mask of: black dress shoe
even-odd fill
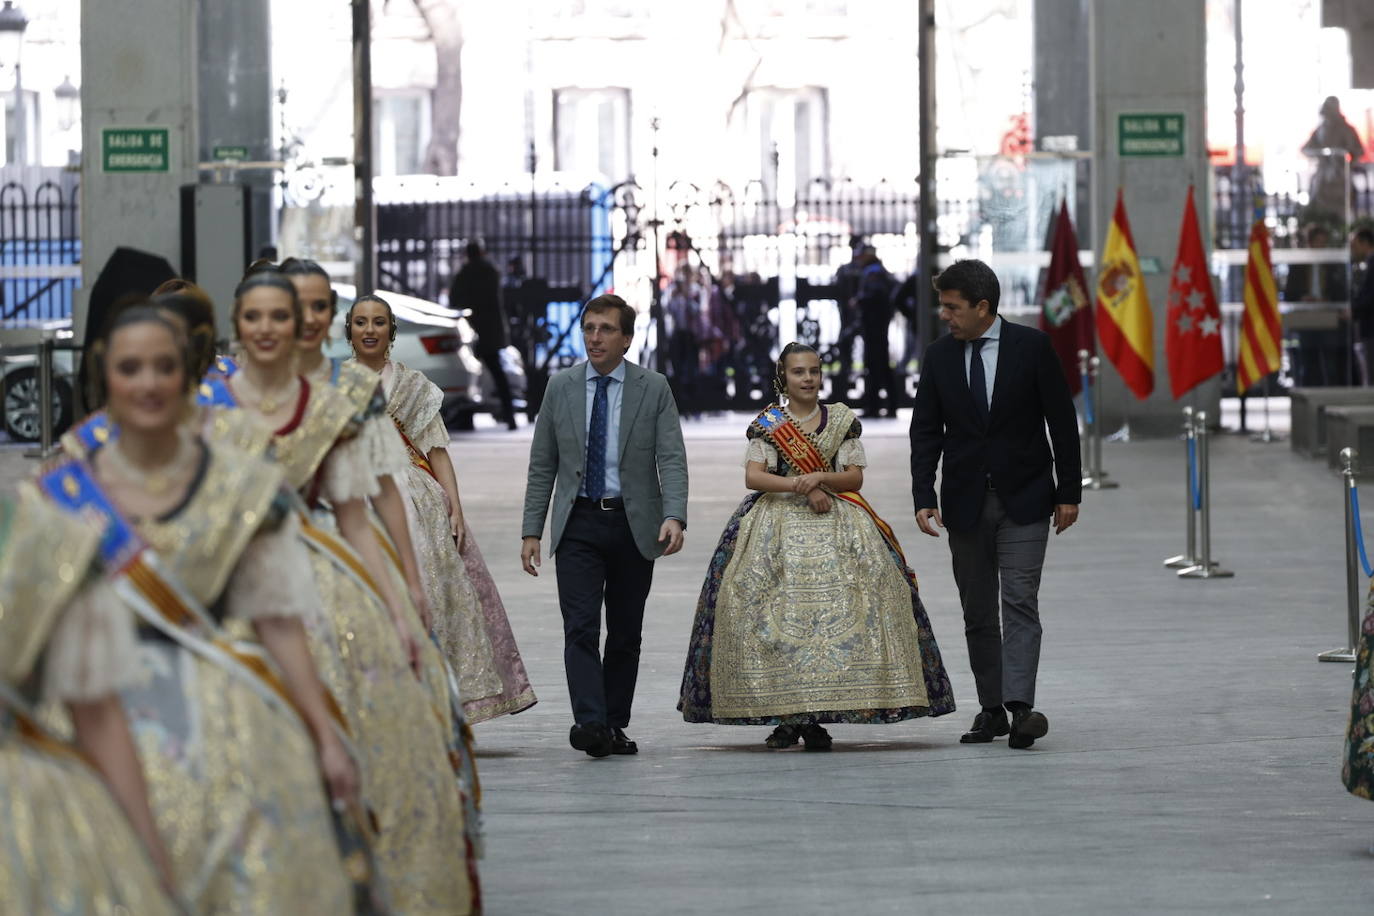
[[[962,735],[960,739],[960,743],[987,743],[992,741],[996,738],[1008,734],[1011,729],[1005,711],[1001,709],[993,711],[982,711],[977,714],[970,730]]]
[[[611,729],[611,752],[616,755],[636,755],[638,750],[636,742],[628,738],[623,729],[617,727]]]
[[[1009,747],[1017,749],[1023,749],[1031,747],[1036,739],[1044,737],[1049,729],[1047,717],[1042,713],[1029,709],[1019,709],[1014,712],[1008,742]]]
[[[599,723],[591,723],[584,725],[574,725],[570,732],[570,744],[574,749],[584,751],[588,756],[599,758],[612,754],[612,741],[610,732],[606,725]]]

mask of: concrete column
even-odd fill
[[[133,4],[93,0],[81,0],[82,116],[83,145],[81,198],[82,284],[74,304],[74,319],[79,336],[85,328],[86,294],[116,246],[129,246],[160,255],[179,270],[181,245],[180,186],[197,180],[198,148],[196,122],[197,54],[195,5],[181,0],[142,0]],[[167,171],[106,171],[102,148],[102,130],[110,127],[167,129]]]
[[[1178,432],[1182,403],[1192,403],[1216,417],[1221,385],[1217,378],[1200,386],[1182,402],[1175,402],[1170,393],[1164,343],[1169,275],[1175,255],[1188,184],[1195,184],[1204,243],[1210,252],[1210,192],[1205,130],[1205,4],[1192,0],[1101,0],[1091,5],[1092,86],[1094,119],[1094,222],[1092,242],[1099,258],[1119,186],[1124,187],[1126,207],[1140,258],[1157,258],[1160,272],[1146,274],[1146,284],[1154,316],[1155,386],[1147,401],[1136,400],[1110,365],[1104,368],[1102,405],[1098,409],[1108,434],[1128,420],[1133,435],[1170,435]],[[1118,116],[1129,113],[1181,114],[1184,119],[1183,150],[1180,156],[1122,157],[1118,141]]]
[[[1045,151],[1044,137],[1074,137],[1079,151],[1092,150],[1093,114],[1090,83],[1083,76],[1090,71],[1090,0],[1037,0],[1033,5],[1034,129],[1038,150]],[[1090,244],[1096,233],[1092,224],[1092,195],[1090,170],[1080,169],[1081,178],[1075,193],[1076,208],[1071,213],[1081,243]]]
[[[269,161],[278,158],[273,147],[270,0],[202,0],[198,5],[199,128],[201,161],[212,161],[215,147],[244,147],[250,161]],[[274,173],[268,170],[242,171],[232,180],[250,187],[251,214],[251,253],[255,254],[274,239],[272,204]]]

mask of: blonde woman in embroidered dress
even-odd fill
[[[330,689],[341,702],[361,758],[363,795],[380,823],[376,851],[396,909],[407,914],[457,914],[471,912],[477,889],[460,787],[449,758],[447,719],[418,677],[426,643],[395,579],[377,573],[387,567],[367,514],[367,502],[380,492],[374,458],[390,446],[376,439],[387,427],[369,423],[340,387],[315,384],[296,372],[296,344],[302,328],[301,306],[293,283],[278,271],[250,273],[236,291],[233,315],[242,353],[237,373],[212,385],[212,400],[221,411],[246,411],[271,438],[274,457],[283,466],[288,484],[315,508],[305,532],[311,555],[309,568],[324,604],[322,626],[311,630],[311,649]],[[339,537],[320,527],[322,502],[327,502]]]
[[[118,907],[129,913],[169,916],[177,911],[163,891],[176,891],[172,864],[149,809],[147,787],[117,690],[140,679],[132,617],[106,586],[88,576],[99,547],[100,529],[49,506],[31,485],[23,484],[15,497],[0,497],[0,606],[7,612],[0,616],[0,817],[9,837],[0,847],[0,901],[6,913],[66,913],[75,916],[97,916]],[[74,747],[44,732],[37,724],[36,704],[41,700],[64,701],[76,730]]]
[[[137,657],[144,677],[120,691],[140,753],[157,828],[170,853],[177,888],[197,914],[261,912],[351,912],[369,894],[349,876],[367,882],[366,861],[343,861],[325,788],[341,807],[357,803],[358,772],[339,736],[307,647],[302,618],[317,614],[318,596],[294,571],[307,561],[292,526],[271,511],[281,492],[282,472],[226,445],[210,445],[183,423],[192,381],[183,340],[174,325],[152,308],[134,308],[120,315],[97,348],[115,438],[84,461],[66,460],[40,475],[38,485],[54,505],[77,516],[95,515],[103,527],[101,565],[126,613],[139,620]],[[234,620],[242,624],[254,640],[230,640],[220,625]],[[110,650],[104,633],[90,636],[88,653]]]
[[[877,724],[954,711],[950,686],[911,573],[891,532],[859,495],[867,463],[858,419],[844,403],[820,404],[822,377],[819,357],[813,348],[793,342],[784,348],[776,367],[775,386],[785,406],[771,405],[749,426],[744,483],[751,491],[729,522],[710,564],[697,609],[678,707],[688,722],[776,726],[765,744],[779,750],[803,741],[807,750],[829,750],[832,740],[824,723]]]
[[[456,762],[455,767],[468,814],[466,820],[470,853],[480,855],[480,790],[470,728],[464,718],[462,697],[483,697],[500,686],[494,677],[461,679],[448,664],[434,640],[428,587],[420,572],[425,546],[411,537],[410,500],[400,493],[411,467],[402,438],[385,410],[386,398],[380,374],[358,363],[324,355],[323,349],[337,311],[337,297],[326,272],[317,262],[287,257],[280,268],[295,288],[302,310],[302,333],[297,345],[297,368],[313,385],[335,387],[352,403],[362,422],[361,438],[375,444],[367,458],[380,488],[369,501],[378,517],[370,520],[379,549],[390,562],[368,570],[376,578],[390,580],[411,623],[432,638],[417,640],[418,668],[437,714],[443,719],[446,743]],[[327,513],[320,520],[323,525],[333,525]]]
[[[433,631],[443,652],[458,672],[467,718],[475,722],[518,712],[533,706],[536,700],[500,598],[491,587],[491,599],[484,602],[469,575],[468,554],[472,555],[487,581],[491,580],[464,519],[455,472],[447,448],[450,437],[440,414],[443,392],[420,372],[390,360],[388,355],[397,330],[394,315],[388,303],[378,296],[364,296],[353,302],[344,329],[357,361],[380,374],[388,397],[388,410],[408,450],[410,465],[407,478],[415,529],[413,539],[419,548],[434,619]]]

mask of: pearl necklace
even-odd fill
[[[139,487],[153,497],[161,497],[167,493],[189,464],[195,460],[195,450],[189,446],[193,433],[183,426],[178,432],[178,437],[170,458],[157,468],[149,470],[138,466],[132,462],[124,452],[119,439],[101,451],[107,462],[107,467],[126,481]]]
[[[796,417],[792,412],[789,407],[784,407],[785,411],[794,424],[800,426],[814,419],[820,412],[821,406],[818,400],[816,407],[806,416],[801,418]]]

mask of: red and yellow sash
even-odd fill
[[[400,421],[393,417],[393,422],[407,449],[409,457],[413,465],[426,472],[437,481],[437,477],[427,456],[418,449],[406,433]]]
[[[811,437],[795,425],[779,407],[770,407],[760,414],[755,422],[789,465],[800,474],[827,472],[831,469]],[[892,527],[880,517],[866,499],[855,491],[836,492],[832,495],[863,510],[871,519],[884,538],[902,561],[905,574],[914,582],[914,575],[906,562],[905,555]]]

